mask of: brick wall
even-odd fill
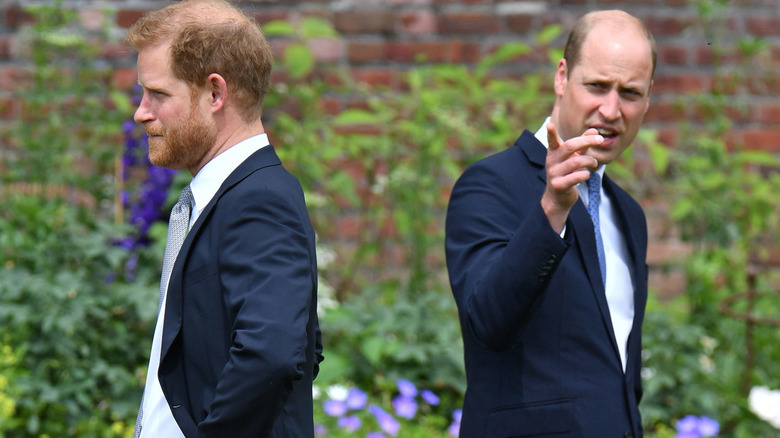
[[[767,57],[754,63],[749,78],[728,86],[727,92],[734,94],[733,128],[728,141],[751,148],[780,153],[780,76],[773,74],[780,62],[780,0],[733,0],[724,23],[725,39],[718,41],[699,25],[702,21],[692,0],[561,0],[538,1],[484,0],[245,0],[239,4],[262,24],[275,19],[296,20],[304,16],[317,16],[329,20],[341,34],[340,39],[313,41],[319,59],[349,67],[353,75],[361,81],[393,87],[399,86],[399,73],[414,64],[418,54],[423,54],[432,62],[473,63],[506,41],[530,41],[546,25],[557,23],[568,29],[577,17],[592,9],[621,8],[643,19],[658,41],[659,57],[651,108],[646,118],[647,126],[658,130],[664,143],[674,145],[678,121],[700,118],[702,112],[690,105],[679,105],[681,95],[710,89],[716,82],[717,69],[713,67],[715,52],[725,51],[725,65],[737,65],[740,57],[732,52],[735,36],[763,37],[769,48]],[[115,82],[128,90],[136,81],[133,57],[118,42],[124,32],[145,10],[162,6],[169,2],[154,0],[64,0],[65,6],[77,8],[86,26],[98,27],[106,19],[114,29],[117,40],[105,42],[104,56],[117,68]],[[15,111],[10,91],[19,83],[21,62],[17,31],[28,19],[20,5],[37,2],[0,0],[0,104],[0,119],[13,118]],[[655,266],[686,252],[686,248],[672,238],[657,239],[649,251],[649,262]],[[682,287],[681,277],[654,270],[650,283],[665,294],[679,292]],[[508,67],[511,74],[550,68],[543,56],[528,56]],[[655,225],[652,207],[649,212],[652,233],[662,233]],[[564,44],[561,36],[555,45]]]

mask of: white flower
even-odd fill
[[[710,373],[715,370],[715,364],[714,362],[709,356],[705,355],[700,355],[699,358],[699,362],[701,367],[704,372],[709,374]]]
[[[751,389],[748,399],[751,411],[761,419],[767,422],[777,429],[780,429],[780,390],[771,390],[765,386],[759,386]]]
[[[312,385],[312,396],[314,400],[318,400],[321,396],[322,392],[319,386],[315,385]]]
[[[348,388],[343,385],[333,385],[329,387],[328,386],[327,391],[328,397],[332,400],[341,401],[345,401],[347,397],[348,393]]]

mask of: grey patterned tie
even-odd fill
[[[186,236],[189,226],[191,206],[193,199],[191,188],[188,184],[182,191],[178,201],[173,208],[170,215],[167,239],[162,268],[162,272],[160,288],[160,297],[158,311],[159,312],[166,294],[167,287],[173,266]],[[143,396],[139,409],[133,438],[139,438],[141,431],[141,423],[143,416]]]
[[[599,174],[593,171],[588,181],[588,188],[589,200],[588,211],[593,222],[596,241],[597,253],[603,282],[606,284],[606,263],[604,247],[600,227],[599,209],[600,203],[600,196],[601,182]]]

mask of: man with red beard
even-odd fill
[[[262,101],[268,89],[273,61],[269,45],[255,22],[224,0],[186,0],[146,14],[129,31],[125,41],[138,52],[138,80],[144,93],[134,118],[149,134],[149,158],[154,165],[187,170],[194,176],[172,212],[161,283],[160,311],[154,334],[148,372],[134,437],[146,438],[203,437],[313,437],[312,382],[317,373],[322,351],[316,310],[317,286],[315,239],[299,182],[283,168],[261,124]]]
[[[446,219],[446,253],[451,285],[458,306],[464,343],[467,381],[460,436],[464,438],[531,437],[640,437],[642,430],[638,405],[641,397],[641,328],[647,295],[647,226],[641,207],[603,172],[634,140],[648,106],[656,60],[655,42],[643,22],[622,11],[602,11],[585,15],[574,24],[553,79],[556,98],[551,115],[535,133],[526,130],[511,148],[473,164],[460,177],[453,190]]]

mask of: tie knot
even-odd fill
[[[191,205],[191,204],[193,200],[193,195],[191,189],[189,185],[186,185],[183,189],[180,195],[179,199],[177,203],[180,204],[184,204]]]

